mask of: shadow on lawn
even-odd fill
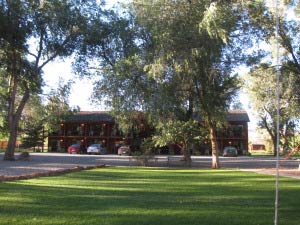
[[[0,183],[0,198],[2,202],[0,220],[5,224],[12,223],[12,216],[15,220],[13,224],[110,224],[114,225],[155,224],[166,225],[201,224],[226,224],[235,225],[273,224],[274,186],[274,177],[236,171],[217,171],[213,172],[209,170],[197,172],[187,170],[185,174],[181,170],[127,169],[105,168],[78,172],[64,175],[28,180]],[[298,194],[299,184],[287,179],[288,187],[284,189],[288,195],[293,197],[286,198],[292,205],[284,206],[286,220],[280,224],[297,224],[289,219],[299,208],[295,199]]]

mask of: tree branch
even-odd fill
[[[51,56],[39,66],[37,68],[38,71],[42,71],[40,70],[51,61],[57,57],[58,56],[60,52],[59,50],[62,50],[65,45],[69,43],[67,42],[69,42],[73,35],[72,31],[71,30],[69,37],[68,35],[65,40],[63,42],[56,50],[53,54],[52,56]]]

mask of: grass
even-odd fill
[[[273,225],[274,209],[274,177],[247,172],[231,170],[156,169],[152,168],[109,168],[82,171],[58,176],[16,181],[4,182],[0,183],[0,224],[60,224],[80,224],[88,225],[92,224],[111,225],[203,225]],[[298,225],[300,220],[300,201],[299,196],[300,184],[298,179],[280,178],[280,192],[279,225]]]
[[[274,155],[273,152],[259,150],[259,151],[252,150],[251,153],[250,151],[251,156],[273,156]]]
[[[300,154],[299,149],[298,151],[292,154],[291,157],[298,158],[300,158]]]
[[[48,152],[47,148],[44,148],[44,151],[41,151],[41,149],[38,151],[38,149],[34,150],[33,148],[17,148],[16,147],[15,152],[29,152],[31,153],[36,152]],[[7,149],[0,148],[0,153],[4,153],[6,150]]]

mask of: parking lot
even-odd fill
[[[141,164],[132,156],[102,155],[84,155],[60,153],[31,153],[29,160],[23,161],[0,161],[0,176],[14,176],[53,171],[68,169],[76,167],[83,167],[101,165],[105,164],[107,166],[137,166]],[[238,157],[220,157],[220,163],[222,168],[231,168],[270,174],[276,174],[276,157],[252,157],[240,156]],[[191,165],[186,165],[181,156],[176,156],[158,155],[150,160],[147,165],[155,167],[182,167],[205,168],[211,168],[211,156],[192,156],[192,161]],[[300,161],[296,159],[290,159],[286,160],[282,158],[280,160],[280,176],[290,176],[298,178],[300,177],[300,172],[299,167]],[[1,160],[3,157],[3,153],[0,154]],[[19,153],[15,153],[17,158]]]

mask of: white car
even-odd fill
[[[106,154],[107,150],[106,147],[105,147],[101,144],[94,144],[90,145],[87,149],[87,153],[90,154]]]

